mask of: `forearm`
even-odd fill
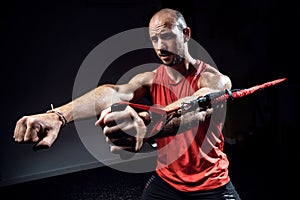
[[[55,108],[54,109],[62,113],[66,119],[68,123],[74,120],[82,119],[87,118],[94,116],[96,116],[100,114],[102,110],[108,107],[113,103],[118,102],[120,101],[121,95],[115,90],[115,86],[111,85],[102,85],[87,93],[62,106]]]
[[[216,91],[216,90],[205,87],[198,90],[193,95],[182,98],[172,103],[165,107],[167,113],[166,119],[164,125],[156,136],[157,137],[164,137],[177,134],[178,132],[182,132],[190,129],[202,123],[206,120],[211,117],[212,111],[211,104],[208,102],[200,105],[198,101],[194,101],[200,97],[204,97],[206,95]],[[187,107],[183,106],[185,103]]]
[[[183,131],[189,130],[197,126],[199,126],[199,124],[204,122],[204,121],[209,119],[212,113],[212,109],[210,108],[205,109],[197,107],[196,109],[185,112],[181,114],[177,113],[174,112],[169,114],[166,118],[165,122],[160,131],[157,132],[154,137],[157,138],[167,137],[168,136],[175,135],[180,132],[185,132]]]
[[[205,121],[209,117],[210,117],[212,112],[212,108],[208,108],[211,107],[210,103],[207,105],[202,105],[196,104],[194,108],[188,110],[188,112],[184,111],[180,115],[168,114],[172,117],[168,117],[165,126],[161,129],[161,134],[164,135],[172,133],[177,132],[179,128],[182,129],[187,130]],[[189,107],[189,103],[196,100],[197,98],[202,97],[209,94],[216,93],[223,90],[231,88],[231,83],[228,77],[224,76],[226,80],[221,79],[216,83],[208,85],[210,86],[203,87],[196,91],[193,95],[182,98],[170,104],[165,107],[166,112],[178,109],[178,108],[182,107],[183,104],[187,104]]]

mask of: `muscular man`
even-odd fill
[[[127,84],[119,85],[102,85],[74,100],[64,105],[53,109],[46,113],[23,117],[17,122],[14,133],[15,142],[35,142],[37,148],[49,148],[55,141],[62,126],[74,120],[78,120],[97,115],[101,116],[95,124],[101,126],[107,142],[110,143],[112,152],[126,151],[137,152],[141,149],[150,131],[148,125],[150,117],[148,112],[138,112],[128,105],[123,111],[111,112],[111,106],[118,102],[138,102],[142,97],[150,96],[152,104],[160,106],[163,110],[167,111],[180,106],[182,102],[189,102],[209,93],[231,88],[231,82],[228,76],[223,74],[213,67],[198,59],[193,58],[189,53],[188,42],[191,36],[191,30],[187,25],[184,18],[180,12],[170,9],[162,9],[153,15],[149,24],[149,33],[155,52],[163,63],[153,71],[137,74]],[[217,109],[213,106],[207,109],[199,108],[178,116],[174,116],[164,124],[155,140],[157,144],[158,157],[156,170],[153,176],[146,185],[142,199],[204,199],[208,198],[215,199],[240,199],[231,182],[228,173],[229,162],[223,150],[224,146],[224,140],[222,130],[224,120],[221,115],[215,114],[221,110],[222,105],[218,105]]]

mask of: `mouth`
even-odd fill
[[[174,54],[166,50],[159,50],[159,53],[158,53],[160,57],[166,57],[169,56]]]

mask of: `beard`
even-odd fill
[[[172,62],[168,63],[170,64],[164,64],[167,66],[173,66],[182,62],[183,62],[184,58],[181,56],[177,54],[170,52],[166,50],[161,50],[160,53],[160,55],[164,55],[173,54],[173,58]]]
[[[180,63],[183,62],[184,59],[180,56],[175,54],[174,57],[174,58],[171,63],[166,66],[172,66]]]

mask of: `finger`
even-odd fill
[[[25,121],[23,117],[22,119],[20,119],[17,123],[14,131],[14,135],[13,138],[14,138],[16,142],[20,142],[23,141],[23,138],[26,131],[26,125],[24,121]]]
[[[120,129],[128,135],[129,135],[133,137],[140,138],[145,138],[146,130],[147,129],[142,120],[143,119],[138,119],[133,123],[125,123]]]
[[[135,110],[129,106],[127,106],[125,110],[117,111],[111,113],[111,115],[106,116],[104,122],[106,123],[113,121],[117,122],[115,123],[120,123],[124,121],[132,121],[137,118],[140,118]],[[107,119],[107,122],[106,121]]]
[[[51,145],[47,144],[43,142],[41,143],[37,143],[33,146],[33,150],[36,151],[42,149],[46,149],[50,148]]]
[[[117,138],[109,138],[106,140],[109,144],[113,144],[117,146],[126,146],[135,147],[136,145],[136,141],[134,137],[124,136],[123,137]]]
[[[115,117],[116,119],[117,117],[119,121],[122,119],[120,119],[119,118],[121,118],[120,115],[117,115],[119,114],[108,112],[110,113],[103,114],[103,116],[100,120],[100,117],[99,120],[94,124],[99,125],[103,127],[104,126],[115,126],[116,124]]]
[[[32,126],[28,125],[24,136],[24,140],[25,142],[30,141],[37,142],[39,140],[38,136],[38,132],[39,133],[41,129],[40,125],[38,125]]]
[[[204,111],[200,111],[202,112],[198,112],[198,119],[200,122],[204,122],[206,118],[206,112]]]
[[[122,111],[111,112],[111,109],[109,109],[109,113],[107,109],[105,110],[104,110],[99,119],[95,124],[103,125],[108,126],[113,126],[117,124],[119,125],[120,124],[125,121],[129,122],[133,120],[134,116],[134,113],[137,117],[137,115],[135,111],[131,111],[134,110],[131,108],[132,110],[129,109]],[[129,106],[128,108],[130,108]]]
[[[113,138],[105,137],[105,142],[110,145],[123,146],[134,146],[135,144],[135,139],[134,137],[126,136],[122,136],[124,137]]]
[[[134,152],[134,147],[128,146],[121,146],[111,145],[110,147],[110,151],[113,153],[117,153],[119,154],[127,152]]]
[[[128,122],[124,122],[117,125],[111,126],[105,126],[103,129],[103,134],[108,137],[112,138],[119,137],[123,135],[127,135],[131,132],[129,132],[130,128],[133,128],[133,125],[131,124],[126,123]]]
[[[119,138],[124,136],[129,137],[131,136],[132,137],[139,139],[145,139],[146,127],[143,122],[142,119],[138,118],[134,123],[130,123],[124,122],[115,126],[109,127],[110,126],[105,126],[103,129],[103,134],[108,137],[111,138]],[[138,129],[136,128],[139,127]],[[142,144],[137,144],[140,145]]]
[[[95,126],[100,126],[104,125],[104,119],[107,114],[111,113],[111,109],[109,106],[108,108],[103,110],[100,115],[99,119],[95,122]]]
[[[113,126],[122,124],[124,122],[131,122],[132,120],[131,114],[129,112],[125,111],[120,111],[118,112],[113,112],[106,115],[103,120],[103,124],[107,125],[108,126]]]
[[[213,108],[208,108],[206,114],[207,116],[211,116],[213,112]]]
[[[127,134],[123,133],[123,135],[121,135],[118,137],[113,138],[109,137],[106,137],[106,142],[109,144],[113,144],[117,146],[124,146],[129,147],[135,150],[135,152],[139,151],[144,143],[144,140],[140,138],[127,135]]]
[[[52,144],[51,144],[44,140],[41,140],[41,141],[37,143],[33,146],[33,150],[37,151],[38,150],[42,149],[46,149],[50,148]]]
[[[144,143],[143,139],[137,139],[135,142],[135,152],[139,151],[142,147]]]
[[[130,147],[126,147],[122,146],[124,147],[116,146],[112,145],[110,148],[110,151],[113,153],[119,154],[120,158],[124,160],[127,160],[133,157],[136,154],[132,151],[134,150]]]
[[[14,138],[16,142],[22,142],[24,139],[24,135],[26,131],[26,126],[20,125],[18,126],[17,126],[15,131]]]

